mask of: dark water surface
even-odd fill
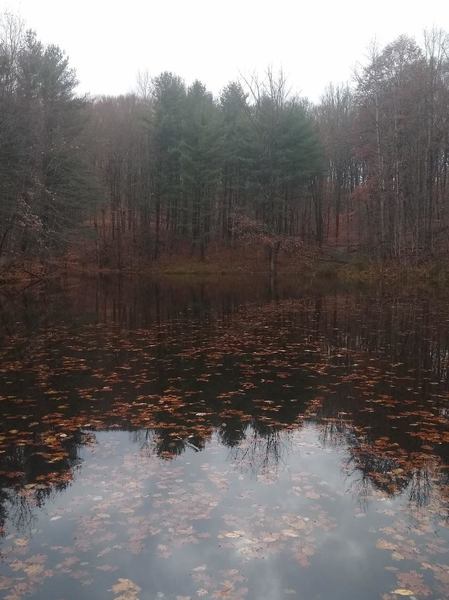
[[[1,599],[92,600],[282,599],[393,600],[400,598],[447,599],[449,594],[449,300],[427,295],[393,297],[384,290],[369,293],[334,290],[302,291],[300,284],[222,279],[218,282],[89,280],[0,292],[0,593]]]

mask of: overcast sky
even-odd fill
[[[317,101],[329,81],[340,82],[349,80],[356,64],[364,59],[370,42],[375,38],[381,46],[404,32],[420,38],[424,29],[436,26],[449,31],[449,0],[375,0],[369,3],[358,0],[50,0],[0,0],[0,8],[19,13],[44,41],[58,44],[67,52],[80,80],[80,91],[95,94],[119,94],[134,90],[137,72],[146,69],[154,75],[164,70],[174,71],[189,82],[198,77],[215,93],[240,73],[263,72],[270,64],[274,69],[282,67],[293,89]]]

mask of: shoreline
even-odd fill
[[[60,278],[109,276],[114,277],[157,277],[161,276],[178,277],[240,277],[253,276],[273,278],[298,277],[310,282],[323,281],[352,285],[368,285],[385,284],[394,287],[398,285],[434,287],[449,287],[449,266],[440,260],[418,265],[402,265],[392,261],[383,263],[375,262],[346,262],[324,257],[320,257],[306,264],[296,261],[282,261],[275,271],[270,271],[266,262],[261,260],[252,260],[230,261],[225,264],[222,260],[207,259],[203,261],[190,259],[162,260],[148,264],[118,268],[100,268],[95,265],[78,262],[54,261],[44,264],[29,263],[0,270],[0,287],[19,284],[32,284]]]

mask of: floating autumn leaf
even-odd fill
[[[389,550],[396,550],[397,547],[398,546],[384,539],[380,539],[376,542],[376,546],[378,549]]]
[[[40,564],[32,564],[25,566],[23,570],[28,576],[33,577],[37,575],[40,575],[44,570],[44,566]]]
[[[432,593],[430,589],[424,582],[422,574],[415,571],[410,571],[408,572],[402,572],[397,574],[397,579],[402,588],[398,589],[412,589],[415,595],[428,596]]]
[[[116,596],[115,600],[139,600],[138,595],[142,589],[138,585],[131,580],[123,578],[119,578],[116,583],[112,586],[111,590]]]
[[[244,532],[238,531],[230,531],[232,532],[227,532],[222,535],[227,538],[238,538],[243,536],[244,534]]]

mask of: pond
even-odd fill
[[[299,283],[225,278],[202,281],[101,278],[50,283],[0,292],[0,597],[10,600],[26,598],[51,600],[242,599],[396,600],[400,597],[442,599],[449,596],[449,301],[431,294],[395,296],[384,289],[366,291],[325,288],[303,289]]]

